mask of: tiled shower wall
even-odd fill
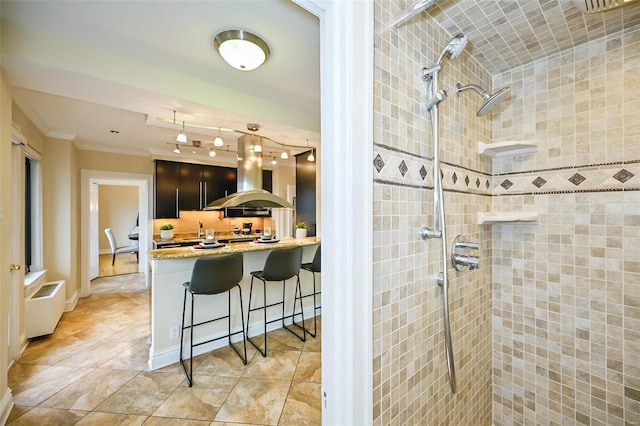
[[[481,269],[474,271],[457,272],[450,267],[450,305],[458,391],[452,395],[448,381],[443,333],[442,295],[433,278],[441,271],[439,240],[422,241],[419,235],[420,227],[431,224],[433,207],[432,142],[429,117],[425,107],[427,85],[420,77],[421,68],[434,64],[451,37],[432,20],[417,20],[398,29],[389,28],[389,23],[400,11],[397,1],[375,0],[374,153],[372,163],[374,178],[374,292],[373,296],[374,380],[374,417],[376,425],[491,425],[491,302],[490,227],[476,225],[476,212],[490,210],[492,185],[491,162],[477,154],[477,141],[492,141],[491,119],[475,117],[482,98],[468,91],[458,98],[453,88],[457,82],[464,84],[474,83],[489,87],[492,79],[466,52],[452,62],[445,59],[440,77],[440,88],[449,90],[449,97],[440,106],[441,157],[447,215],[448,246],[458,233],[480,241]]]
[[[512,100],[494,120],[494,140],[532,140],[540,146],[537,153],[494,161],[494,210],[537,210],[540,216],[538,225],[493,225],[493,413],[495,425],[549,424],[640,425],[640,27],[634,30],[592,42],[494,77],[494,87],[509,85],[513,90]]]

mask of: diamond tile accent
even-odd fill
[[[614,175],[613,174],[613,178],[614,178],[622,183],[624,183],[630,179],[634,176],[634,174],[624,169],[622,169]]]
[[[379,174],[385,164],[379,153],[375,158],[373,162],[374,166]]]
[[[402,160],[399,166],[400,173],[401,173],[403,177],[405,176],[408,171],[408,168],[404,160]]]
[[[508,190],[513,184],[512,182],[507,179],[505,179],[500,185],[506,190]]]
[[[466,186],[468,186],[470,181],[469,177],[467,176],[469,175],[465,176],[465,182]]]
[[[423,165],[420,170],[419,173],[423,180],[426,178],[427,172],[427,171],[424,165]]]
[[[534,185],[538,188],[541,188],[547,181],[541,177],[539,176],[531,183]]]
[[[454,172],[452,176],[453,183],[456,184],[457,182],[457,178],[458,180],[456,173]]]
[[[479,188],[480,186],[480,182],[479,178],[477,178],[475,184],[476,182],[476,188],[480,189]]]
[[[575,185],[577,186],[581,184],[586,178],[578,173],[576,173],[568,179],[570,180],[569,181]]]

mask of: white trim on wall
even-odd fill
[[[321,60],[321,135],[322,139],[321,184],[321,221],[323,225],[322,243],[326,248],[322,254],[323,294],[322,338],[323,394],[322,418],[325,425],[372,424],[373,418],[372,258],[373,225],[372,221],[373,185],[372,181],[373,123],[373,1],[335,1],[293,0],[320,18]]]

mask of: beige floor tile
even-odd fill
[[[62,389],[87,375],[91,371],[88,369],[80,369],[65,367],[51,366],[51,367],[41,370],[12,387],[13,395],[13,400],[15,404],[29,406],[36,406]]]
[[[195,420],[181,419],[176,418],[154,417],[149,417],[147,421],[144,424],[144,426],[208,426],[212,423],[208,421]],[[233,426],[238,426],[237,424]]]
[[[45,407],[82,410],[92,410],[124,385],[139,373],[136,371],[129,371],[93,370],[90,374],[68,386],[48,399],[43,402],[40,406]]]
[[[195,374],[200,374],[225,377],[240,377],[247,367],[242,362],[233,349],[227,346],[208,353],[202,360],[198,367],[194,369]],[[249,364],[257,352],[251,345],[247,345],[247,359]],[[243,352],[241,342],[237,347],[241,353]]]
[[[278,329],[268,333],[268,351],[277,350],[283,351],[290,350],[302,350],[304,343],[290,332],[284,329]],[[257,344],[259,341],[261,345],[263,341],[262,335],[258,335],[254,340]],[[298,331],[295,327],[293,331]]]
[[[109,342],[96,342],[92,345],[79,351],[75,354],[61,361],[56,365],[63,366],[72,366],[88,368],[97,368],[101,365],[120,355],[124,351],[128,349],[129,345],[128,343],[124,343],[108,341]]]
[[[95,411],[130,414],[147,415],[151,415],[168,397],[184,379],[183,375],[162,373],[143,372],[139,374],[97,407]]]
[[[135,370],[140,371],[148,371],[149,344],[145,343],[128,343],[116,356],[100,365],[100,368],[105,369]]]
[[[95,342],[79,340],[73,337],[65,339],[53,339],[50,337],[45,337],[36,340],[32,340],[19,359],[19,363],[24,364],[42,364],[54,365],[82,350],[92,346]]]
[[[285,426],[322,425],[321,406],[321,387],[320,383],[313,383],[293,382],[283,410],[282,415],[278,424]]]
[[[23,415],[30,410],[34,408],[32,407],[26,406],[14,405],[11,411],[7,420],[7,424],[11,424],[12,421],[19,417]]]
[[[153,414],[156,417],[177,417],[186,419],[205,420],[211,421],[214,417],[224,402],[238,379],[231,377],[219,377],[198,375],[194,375],[193,380],[193,386],[189,388],[186,381],[175,390]]]
[[[89,413],[85,411],[66,410],[36,407],[28,411],[8,424],[11,426],[59,426],[74,425]]]
[[[240,378],[238,382],[217,414],[214,420],[218,422],[245,423],[253,423],[267,425],[276,425],[283,408],[291,382],[278,380],[265,380]]]
[[[282,351],[270,350],[266,358],[259,355],[254,356],[251,361],[246,367],[242,375],[243,378],[255,378],[281,380],[292,380],[300,355],[301,351]]]
[[[79,425],[104,426],[138,426],[143,424],[147,418],[147,416],[143,416],[122,414],[95,412],[91,412],[77,423]]]
[[[293,378],[294,381],[314,382],[321,383],[321,353],[317,352],[302,352]]]

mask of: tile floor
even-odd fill
[[[157,371],[148,371],[149,325],[148,291],[144,289],[144,276],[140,273],[93,280],[93,295],[79,301],[74,311],[65,313],[53,334],[32,341],[16,364],[9,371],[9,381],[15,405],[9,419],[9,425],[70,425],[74,424],[131,425],[321,425],[321,334],[303,343],[285,330],[277,330],[269,334],[269,353],[266,359],[247,344],[249,363],[244,367],[233,351],[227,347],[194,358],[194,386],[189,388],[178,362]]]

